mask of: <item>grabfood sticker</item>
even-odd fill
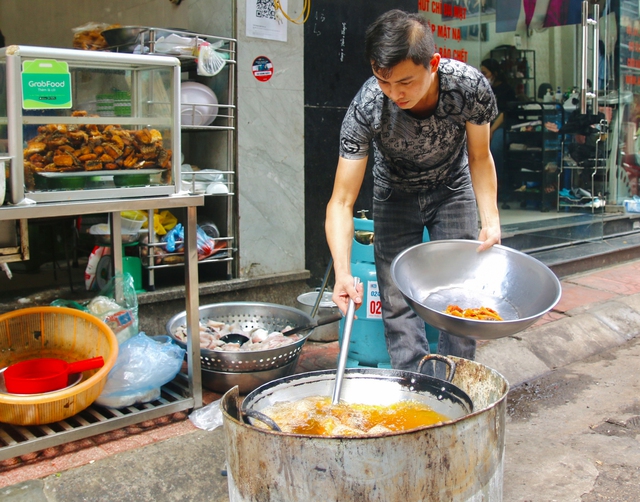
[[[266,56],[260,56],[255,58],[252,65],[252,72],[255,78],[260,81],[265,82],[271,78],[273,74],[273,64]]]
[[[71,79],[67,63],[53,60],[34,60],[23,62],[22,73],[22,79],[23,109],[35,109],[68,108],[72,107]]]

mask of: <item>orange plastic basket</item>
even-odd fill
[[[0,393],[0,422],[18,425],[41,425],[63,420],[80,412],[92,404],[102,392],[109,372],[115,364],[118,354],[118,342],[112,330],[103,322],[96,317],[81,311],[64,307],[33,307],[0,315],[0,368],[4,368],[12,364],[34,358],[57,358],[72,362],[99,356],[104,357],[105,365],[99,369],[86,372],[82,381],[74,386],[58,391],[28,396],[5,393]]]

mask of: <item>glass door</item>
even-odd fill
[[[503,114],[502,125],[493,131],[491,148],[498,174],[501,219],[505,235],[522,235],[513,246],[526,251],[566,246],[570,243],[602,239],[606,203],[611,199],[613,187],[596,161],[596,176],[591,163],[573,160],[576,151],[591,147],[590,143],[597,140],[600,155],[612,145],[610,132],[604,131],[592,138],[562,135],[564,125],[573,112],[580,113],[583,70],[587,73],[585,91],[594,92],[593,74],[598,71],[601,93],[615,90],[615,59],[608,48],[612,45],[611,30],[617,26],[608,16],[613,6],[611,2],[599,1],[597,20],[593,20],[594,3],[587,2],[590,19],[586,49],[582,43],[583,2],[579,0],[449,0],[435,2],[420,0],[419,9],[432,25],[436,46],[442,56],[460,60],[484,71],[483,65],[498,65],[494,77],[513,90],[499,105]],[[608,64],[598,70],[593,67],[603,43]],[[638,58],[640,63],[640,27],[638,37]],[[600,27],[598,40],[594,37],[595,27]],[[611,113],[604,109],[604,114],[612,121]],[[589,143],[585,148],[569,145]],[[640,64],[637,73],[640,92]],[[593,154],[590,149],[586,154],[590,161]],[[640,173],[640,149],[638,160]]]
[[[619,10],[606,15],[612,22],[605,24],[608,30],[606,60],[611,86],[610,92],[600,98],[604,101],[603,105],[612,109],[612,139],[616,141],[618,152],[616,162],[611,165],[612,173],[610,187],[612,201],[630,211],[639,211],[640,203],[636,204],[635,199],[640,195],[638,191],[638,179],[640,172],[640,138],[637,133],[640,122],[640,14],[638,1],[620,0]],[[612,20],[617,15],[619,19],[619,25]]]

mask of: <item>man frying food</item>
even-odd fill
[[[497,115],[496,102],[489,83],[481,73],[469,65],[453,60],[444,59],[436,52],[431,27],[421,15],[392,10],[382,15],[368,27],[365,39],[365,55],[371,64],[373,76],[365,82],[351,103],[342,123],[340,138],[340,152],[333,192],[327,208],[325,227],[328,242],[334,262],[335,282],[333,299],[344,314],[351,298],[358,306],[362,303],[363,285],[355,287],[350,267],[354,204],[361,187],[370,152],[373,156],[373,192],[374,248],[377,279],[380,290],[386,342],[393,368],[415,371],[420,360],[429,352],[424,323],[410,308],[393,282],[390,273],[391,262],[400,252],[421,242],[425,226],[431,240],[452,239],[477,239],[481,241],[478,251],[483,251],[500,242],[501,235],[497,201],[496,169],[489,149],[491,120]],[[474,359],[476,341],[440,332],[438,353]]]

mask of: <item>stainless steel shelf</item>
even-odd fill
[[[188,332],[187,359],[188,374],[182,378],[186,383],[180,383],[180,377],[162,389],[162,397],[154,402],[116,410],[93,405],[82,412],[66,420],[52,424],[24,427],[0,424],[0,460],[9,458],[99,434],[172,413],[202,406],[202,384],[199,333],[199,309],[196,232],[196,207],[204,205],[204,196],[179,194],[175,196],[52,203],[30,204],[0,207],[0,220],[11,220],[110,213],[114,272],[122,272],[121,210],[150,210],[164,208],[186,208],[187,216],[185,227],[185,300]]]
[[[162,387],[160,398],[149,403],[130,406],[120,409],[105,408],[94,404],[81,412],[65,420],[45,425],[31,426],[19,426],[0,423],[0,460],[4,460],[103,433],[138,423],[145,420],[150,420],[188,409],[193,408],[195,404],[195,398],[189,396],[189,390],[185,383],[186,376],[178,377],[172,382]]]

